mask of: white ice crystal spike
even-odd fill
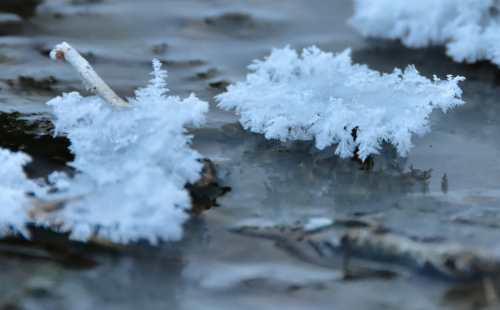
[[[128,243],[140,240],[148,240],[154,244],[161,240],[178,240],[182,235],[182,224],[187,218],[185,211],[191,207],[190,197],[184,186],[186,182],[195,182],[203,165],[198,160],[202,156],[189,147],[191,137],[185,134],[185,126],[198,126],[204,123],[209,104],[199,100],[193,95],[183,100],[178,97],[167,96],[166,71],[161,70],[161,63],[154,59],[151,85],[136,91],[136,97],[129,100],[134,106],[129,109],[115,109],[100,97],[94,96],[84,98],[74,92],[50,100],[47,104],[53,107],[53,112],[57,118],[55,122],[55,133],[65,133],[71,142],[70,150],[76,155],[71,165],[79,172],[65,189],[69,193],[77,193],[77,198],[69,200],[63,209],[51,212],[38,222],[48,224],[57,221],[64,223],[63,228],[70,233],[70,238],[83,241],[95,236],[105,238],[117,243]],[[62,179],[56,178],[59,186]]]
[[[149,73],[154,76],[154,77],[146,88],[141,88],[135,91],[136,98],[131,100],[136,104],[148,104],[155,100],[162,100],[163,96],[170,90],[166,88],[167,70],[161,70],[161,62],[154,58],[153,63],[153,72]]]
[[[500,2],[492,0],[444,0],[436,1],[432,0],[410,1],[388,0],[354,0],[354,16],[349,19],[348,23],[361,32],[364,36],[391,39],[399,39],[406,45],[410,47],[423,47],[433,44],[446,44],[448,55],[458,62],[465,61],[472,63],[481,60],[488,59],[500,66],[498,55],[500,51],[500,47],[498,38],[500,18]]]
[[[462,93],[457,83],[465,78],[448,76],[447,80],[430,80],[420,75],[413,65],[408,66],[404,72],[398,69],[390,74],[384,74],[371,70],[365,65],[352,64],[349,49],[335,56],[331,53],[323,52],[314,46],[303,50],[301,57],[287,46],[283,49],[273,49],[272,53],[262,61],[255,61],[248,67],[254,72],[247,75],[247,81],[229,86],[227,92],[216,96],[218,107],[225,109],[235,109],[235,113],[241,116],[240,121],[245,129],[264,134],[267,139],[292,140],[315,140],[316,147],[322,149],[338,142],[336,154],[342,157],[352,157],[357,147],[359,156],[363,161],[371,154],[377,154],[382,142],[386,141],[393,144],[401,156],[406,156],[412,146],[410,137],[413,133],[423,135],[429,131],[428,115],[436,108],[445,110],[464,103],[460,98]],[[355,140],[352,133],[356,133]]]

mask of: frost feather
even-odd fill
[[[412,146],[411,137],[413,133],[423,135],[429,131],[428,116],[434,108],[445,110],[464,103],[460,98],[462,93],[457,83],[465,78],[448,76],[447,80],[443,81],[435,77],[433,82],[419,74],[412,64],[403,72],[396,68],[392,74],[384,74],[368,69],[366,65],[351,64],[350,49],[336,55],[324,52],[314,46],[303,50],[301,57],[287,46],[283,49],[273,49],[272,53],[264,61],[256,60],[248,68],[255,72],[247,75],[247,80],[228,87],[228,92],[216,96],[218,107],[228,110],[234,107],[236,114],[241,115],[240,122],[245,128],[258,133],[263,133],[267,139],[292,140],[314,140],[319,150],[337,143],[336,154],[343,158],[353,156],[355,149],[359,148],[358,155],[363,161],[371,154],[377,154],[383,140],[392,143],[397,149],[400,156],[406,156]],[[356,139],[351,135],[355,129]]]

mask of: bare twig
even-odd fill
[[[50,57],[55,60],[65,60],[71,64],[78,72],[87,89],[89,89],[103,99],[115,106],[122,107],[132,107],[132,104],[126,102],[119,97],[110,88],[97,74],[87,61],[71,46],[65,42],[56,46],[50,53]]]
[[[60,200],[46,201],[34,198],[33,198],[29,200],[31,200],[33,207],[28,213],[28,217],[32,220],[36,217],[42,214],[50,213],[50,212],[59,210],[63,208],[66,201],[64,200]]]
[[[414,240],[406,235],[392,230],[380,224],[376,219],[379,215],[362,216],[346,215],[335,218],[332,225],[313,232],[303,230],[300,225],[288,227],[283,226],[263,227],[249,225],[231,229],[237,233],[280,241],[280,246],[286,243],[286,250],[301,259],[317,265],[341,269],[346,277],[362,275],[366,276],[378,271],[380,275],[387,276],[392,273],[407,274],[408,269],[424,270],[431,271],[446,277],[458,279],[473,279],[479,276],[484,277],[485,292],[488,300],[492,302],[498,299],[491,277],[500,275],[500,257],[483,249],[450,242],[436,243],[428,243]],[[314,249],[313,253],[308,253],[305,245],[309,245]]]

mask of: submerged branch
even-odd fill
[[[115,106],[122,107],[132,107],[132,104],[126,102],[116,95],[116,94],[99,76],[85,59],[71,46],[65,42],[62,43],[56,46],[57,47],[50,52],[50,57],[55,60],[65,60],[71,64],[78,72],[85,86],[103,99]]]
[[[416,241],[409,237],[381,225],[377,220],[378,215],[349,215],[333,218],[332,224],[321,227],[313,231],[303,229],[302,225],[294,226],[244,225],[231,229],[236,233],[278,241],[280,247],[297,257],[315,265],[343,270],[346,276],[403,274],[410,270],[424,271],[431,275],[439,275],[451,279],[465,280],[483,277],[486,282],[488,299],[492,301],[497,299],[493,285],[489,283],[488,277],[500,275],[500,257],[483,249],[470,247],[460,244],[447,242],[431,243]]]

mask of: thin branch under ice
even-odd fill
[[[364,161],[370,154],[377,154],[383,140],[394,144],[400,156],[406,156],[412,146],[411,137],[413,133],[422,135],[430,131],[428,116],[434,108],[445,110],[464,103],[460,98],[462,93],[457,84],[463,77],[453,77],[449,75],[447,80],[441,80],[436,77],[431,81],[419,75],[414,66],[409,66],[404,72],[396,68],[392,74],[384,74],[368,69],[366,65],[351,64],[350,49],[335,56],[331,53],[326,53],[313,46],[304,50],[300,57],[291,48],[276,49],[263,61],[256,60],[249,68],[255,72],[247,75],[247,81],[229,86],[227,92],[216,96],[219,108],[228,109],[235,108],[236,114],[241,115],[240,121],[244,128],[260,133],[264,133],[267,139],[294,140],[308,140],[315,139],[317,148],[322,149],[333,144],[338,144],[336,154],[344,158],[353,156],[356,148],[359,148],[357,155]]]

